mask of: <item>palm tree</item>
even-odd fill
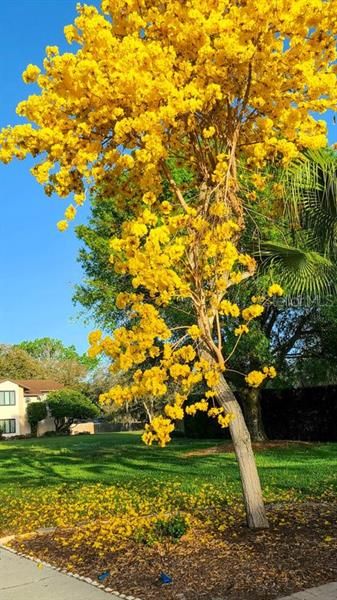
[[[283,175],[284,185],[284,203],[286,220],[289,224],[289,230],[293,243],[281,243],[268,240],[261,240],[260,253],[261,267],[271,269],[280,277],[290,296],[304,295],[321,297],[336,291],[337,253],[337,153],[328,148],[327,149],[308,152],[290,165]]]
[[[337,283],[337,154],[330,149],[309,152],[292,163],[281,175],[284,189],[283,200],[283,215],[279,227],[261,226],[261,218],[257,225],[256,211],[247,210],[247,229],[244,240],[249,250],[254,253],[259,265],[258,275],[263,279],[267,277],[285,287],[287,304],[285,308],[270,307],[265,313],[260,323],[261,333],[269,339],[270,349],[279,372],[287,366],[289,354],[299,342],[311,333],[310,321],[318,312],[321,301],[330,295],[336,293]],[[261,417],[260,390],[244,389],[243,400],[246,418],[253,440],[258,441],[266,438]],[[272,229],[272,239],[267,238]]]

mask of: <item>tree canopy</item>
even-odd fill
[[[74,191],[76,203],[82,204],[85,185],[109,184],[114,191],[130,202],[152,190],[146,201],[157,198],[162,188],[162,172],[170,176],[166,160],[171,155],[182,156],[193,172],[197,185],[206,180],[220,182],[227,173],[233,175],[233,159],[228,160],[238,148],[250,158],[251,164],[259,165],[267,158],[280,155],[285,162],[294,157],[300,149],[323,147],[326,142],[326,124],[312,117],[312,112],[323,112],[336,106],[336,69],[335,62],[336,0],[281,0],[257,0],[238,4],[235,0],[146,1],[103,0],[102,11],[92,6],[82,5],[75,23],[64,28],[67,41],[75,44],[75,52],[60,54],[56,46],[48,46],[42,72],[38,66],[29,65],[23,75],[25,83],[37,83],[40,91],[19,104],[16,112],[36,125],[24,124],[2,130],[0,158],[7,163],[14,156],[21,159],[31,153],[35,156],[46,153],[41,162],[33,168],[33,173],[49,194],[54,191],[63,198]],[[119,182],[124,169],[130,169],[134,185],[125,190]],[[66,219],[74,217],[75,209],[68,207]],[[241,212],[233,197],[233,209]]]
[[[16,379],[20,379],[43,378],[44,374],[42,365],[22,348],[16,346],[1,344],[0,347],[0,378]]]
[[[22,342],[17,345],[17,348],[27,353],[40,366],[40,370],[44,377],[51,377],[67,386],[73,386],[79,384],[87,375],[92,370],[97,366],[97,359],[88,357],[87,353],[79,354],[74,346],[65,346],[61,340],[47,337]]]
[[[52,378],[59,382],[69,386],[79,385],[91,370],[97,366],[97,359],[88,357],[86,353],[82,355],[77,352],[74,346],[66,346],[59,340],[46,337],[33,340],[21,342],[15,345],[0,345],[0,377],[4,377],[12,379],[32,379],[36,378],[41,379]]]
[[[77,419],[91,419],[97,417],[100,413],[99,408],[94,404],[83,394],[76,390],[64,389],[49,393],[46,402],[51,415],[54,419],[56,428],[57,431],[64,430],[69,431],[71,424]]]
[[[95,363],[85,354],[80,355],[76,350],[75,345],[65,346],[61,340],[48,337],[40,338],[32,340],[27,340],[20,342],[17,346],[25,351],[34,358],[42,362],[46,363],[53,361],[75,360],[86,367],[91,368]]]

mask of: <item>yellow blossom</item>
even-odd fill
[[[26,83],[35,83],[41,71],[39,67],[35,65],[31,64],[29,64],[26,68],[22,75],[23,81]]]
[[[239,316],[240,314],[240,310],[238,306],[239,305],[234,304],[227,300],[223,300],[220,304],[219,306],[219,310],[220,314],[223,314],[227,316],[231,316],[235,318]]]
[[[274,378],[275,378],[277,374],[276,369],[272,366],[268,367],[264,367],[263,369],[263,373],[269,377],[273,379]]]
[[[102,336],[102,332],[100,330],[96,330],[89,333],[88,339],[91,346],[92,345],[96,344],[101,340]]]
[[[264,308],[262,305],[258,304],[253,304],[248,307],[242,310],[242,316],[244,320],[248,321],[252,319],[257,318],[264,312]]]
[[[224,412],[224,408],[222,407],[213,407],[207,411],[209,412],[207,413],[209,417],[217,417]]]
[[[205,412],[208,411],[208,402],[204,399],[202,399],[202,400],[189,405],[190,406],[186,406],[185,411],[188,414],[193,416],[195,415],[197,411]]]
[[[213,126],[208,127],[210,128],[205,128],[203,131],[203,137],[206,139],[213,137],[216,131],[215,127]]]
[[[249,331],[249,329],[246,324],[241,324],[241,325],[234,329],[234,332],[235,336],[239,336],[243,334],[247,334]]]
[[[74,219],[76,215],[76,209],[73,205],[69,205],[65,211],[64,215],[67,220],[69,221]]]
[[[254,174],[253,174],[251,179],[254,186],[259,190],[263,190],[265,187],[266,182],[266,178],[261,175],[262,174],[256,173]]]
[[[279,284],[272,284],[268,289],[268,295],[269,297],[276,296],[281,296],[284,294],[284,290],[282,288]]]
[[[187,329],[187,332],[189,336],[193,339],[197,339],[201,336],[201,332],[200,328],[196,325],[193,325]]]
[[[153,418],[150,424],[145,425],[145,432],[143,435],[143,440],[146,444],[151,445],[153,441],[157,441],[161,447],[165,447],[170,440],[170,433],[174,430],[174,426],[170,419],[165,418],[160,415]]]
[[[150,192],[146,192],[143,196],[143,198],[142,199],[145,204],[150,205],[150,206],[156,202],[156,196],[154,193]]]
[[[169,214],[171,212],[172,208],[172,204],[167,201],[163,201],[161,204],[161,211],[165,214]]]
[[[62,220],[58,222],[57,225],[58,230],[62,232],[63,231],[65,231],[68,227],[68,222],[66,220]]]
[[[260,371],[254,370],[253,369],[245,378],[245,380],[249,386],[257,388],[261,385],[267,376],[266,374]]]
[[[179,406],[175,405],[166,405],[164,410],[166,415],[172,420],[179,420],[183,419],[184,413],[183,409]]]
[[[233,421],[235,417],[233,414],[229,413],[225,414],[227,415],[220,414],[217,418],[218,422],[221,427],[221,428],[225,428],[229,426],[232,421]]]
[[[74,199],[75,203],[79,206],[83,205],[83,204],[85,200],[85,194],[83,193],[77,193],[79,194],[74,194]]]

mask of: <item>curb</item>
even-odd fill
[[[16,551],[12,548],[5,546],[4,544],[16,538],[14,536],[8,536],[4,538],[0,538],[0,548],[18,556],[25,558],[29,560],[37,565],[41,565],[45,567],[48,567],[54,570],[84,582],[96,588],[100,589],[108,594],[114,595],[124,600],[143,600],[131,595],[124,594],[103,585],[94,580],[89,577],[82,576],[77,573],[70,572],[63,568],[55,566],[45,561],[40,560],[33,557],[24,553]]]

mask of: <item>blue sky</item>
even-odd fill
[[[47,336],[60,338],[67,344],[74,344],[83,352],[87,346],[87,335],[90,328],[76,318],[79,310],[73,307],[71,299],[74,285],[81,281],[81,270],[76,260],[79,245],[71,228],[62,234],[56,230],[56,222],[61,218],[67,204],[65,200],[45,197],[41,187],[30,174],[28,161],[16,161],[7,166],[0,164],[0,199],[1,211],[0,230],[1,282],[0,315],[0,343],[15,343],[21,340]],[[62,48],[68,48],[63,35],[63,26],[72,22],[75,15],[76,0],[20,0],[16,2],[7,0],[1,4],[0,37],[0,68],[1,76],[0,99],[0,127],[20,121],[15,113],[16,104],[33,90],[22,82],[21,74],[28,63],[41,64],[46,45],[58,45]],[[83,207],[76,222],[85,220],[89,207]]]
[[[56,230],[56,222],[62,217],[66,202],[57,198],[47,198],[28,170],[32,163],[15,161],[8,166],[0,165],[0,201],[1,205],[0,240],[1,267],[0,274],[1,289],[0,308],[0,342],[15,343],[25,339],[48,336],[60,338],[67,344],[74,344],[83,352],[87,346],[87,335],[90,327],[86,326],[77,318],[79,310],[74,308],[71,301],[74,285],[81,281],[81,270],[76,260],[79,245],[72,229],[62,234]],[[30,93],[31,89],[22,82],[21,74],[28,63],[41,64],[46,45],[57,45],[64,49],[68,48],[63,35],[63,26],[72,22],[75,15],[76,0],[5,0],[1,6],[0,35],[0,66],[1,78],[0,101],[0,127],[19,122],[15,112],[16,104]],[[335,142],[337,129],[329,118],[330,143]],[[83,222],[88,214],[89,206],[83,208],[77,220]]]

